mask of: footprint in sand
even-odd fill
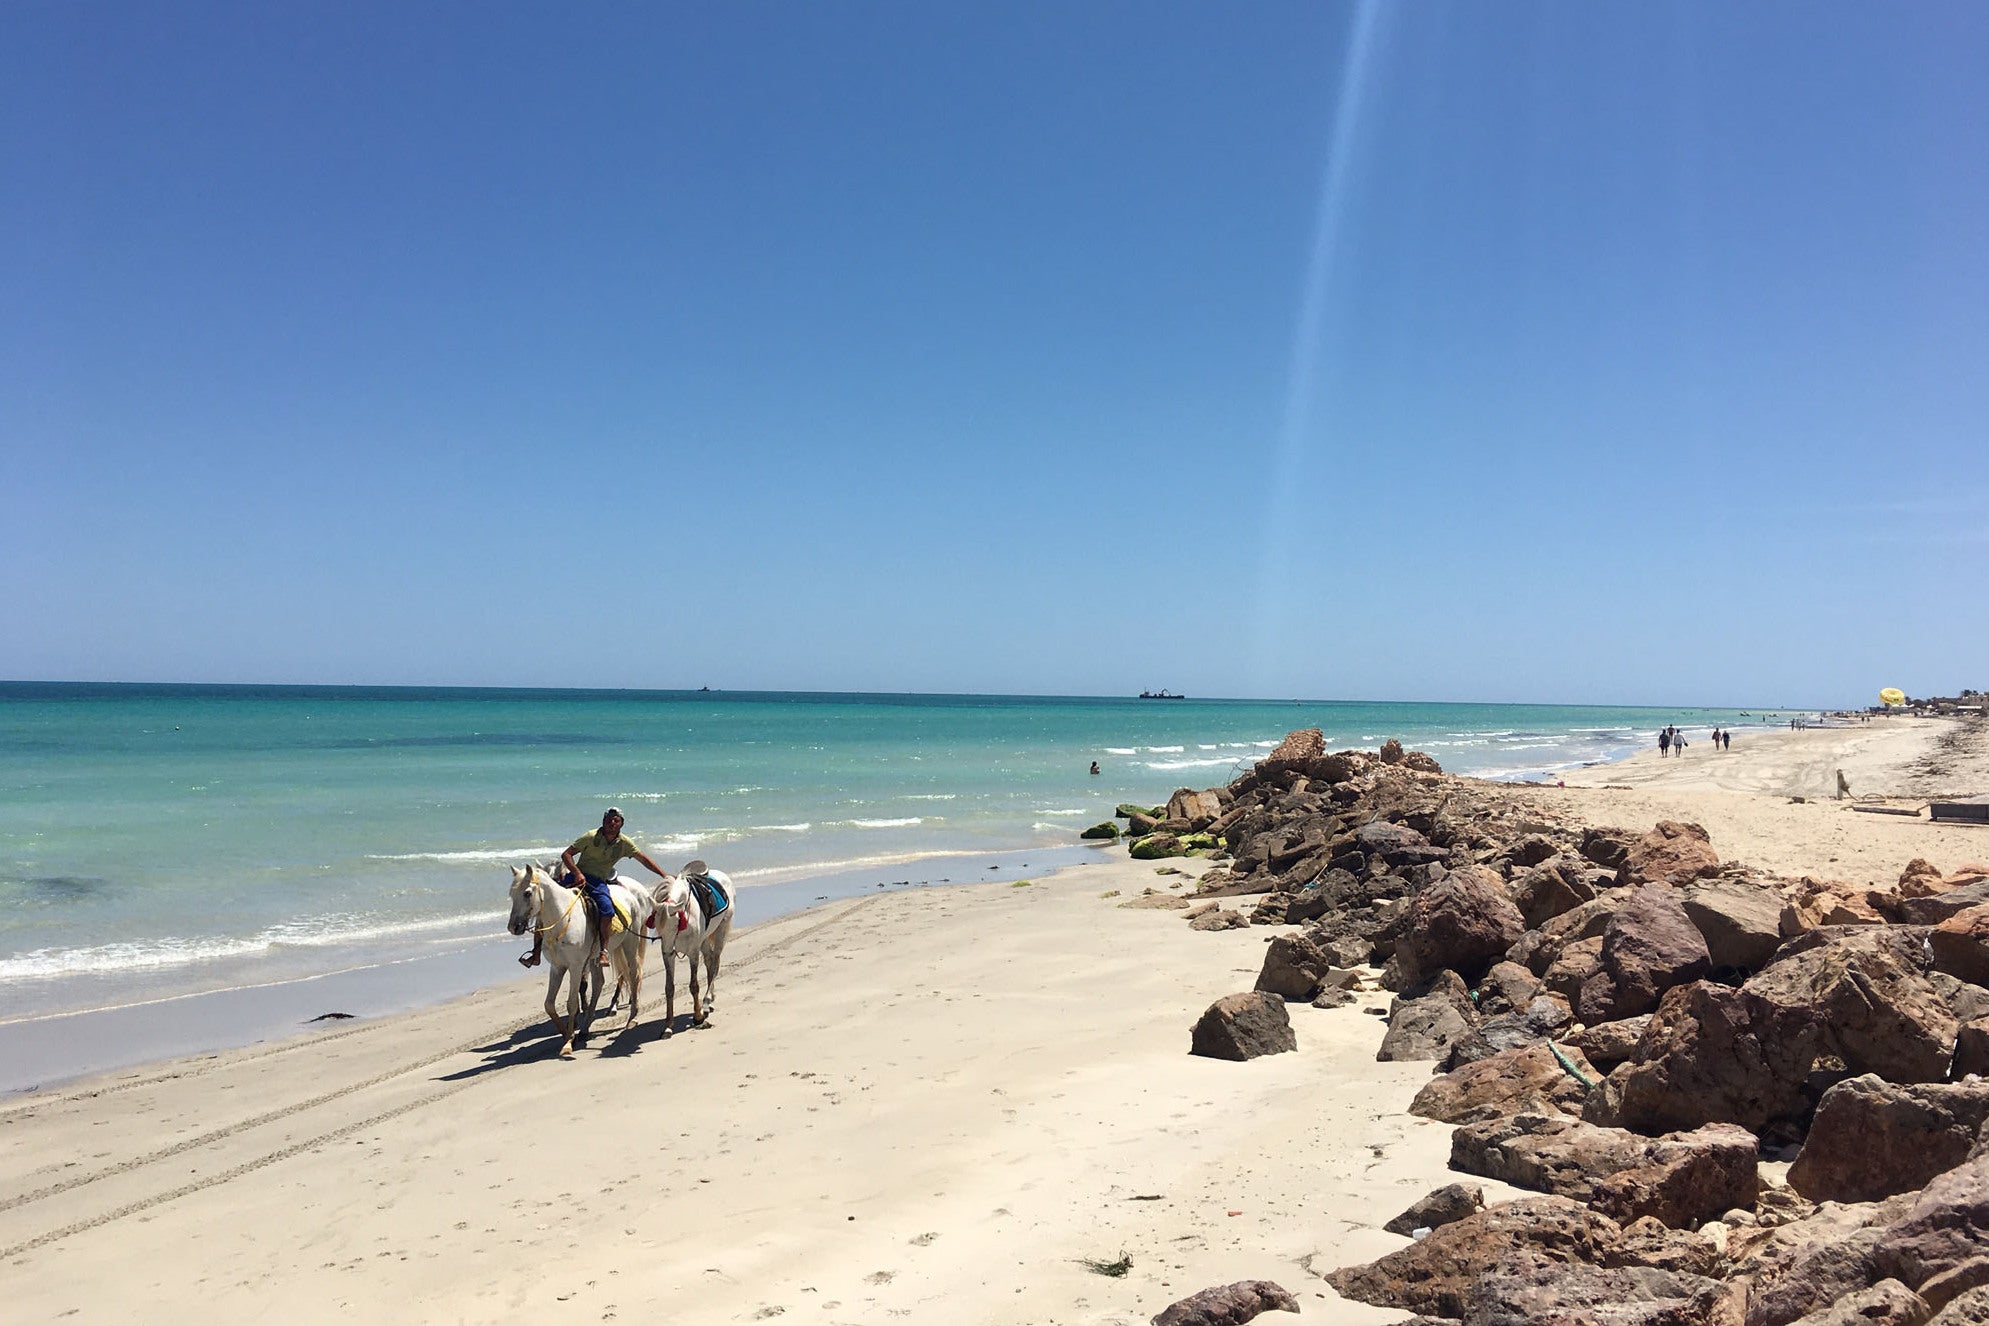
[[[909,1240],[909,1243],[915,1246],[928,1246],[940,1236],[935,1232],[926,1232]]]
[[[865,1282],[870,1284],[879,1285],[887,1284],[893,1280],[895,1275],[894,1271],[882,1270],[873,1273],[865,1277]]]

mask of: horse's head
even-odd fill
[[[510,934],[521,937],[532,924],[539,906],[540,892],[536,886],[537,866],[511,867],[513,879],[510,888],[511,909],[507,925]]]
[[[660,933],[664,931],[663,919],[668,918],[673,927],[676,923],[676,919],[689,904],[690,898],[688,886],[682,876],[674,876],[666,873],[652,891],[652,898],[657,914],[657,927]]]

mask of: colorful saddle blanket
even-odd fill
[[[701,875],[686,876],[686,881],[699,908],[703,922],[707,924],[727,907],[728,902],[723,892],[709,876]]]

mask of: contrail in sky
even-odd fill
[[[1363,112],[1381,6],[1378,0],[1358,0],[1342,62],[1327,152],[1323,164],[1313,237],[1294,337],[1283,419],[1269,482],[1258,580],[1254,693],[1264,696],[1273,676],[1284,675],[1276,664],[1282,649],[1278,620],[1300,606],[1285,593],[1291,581],[1290,564],[1297,548],[1289,534],[1304,517],[1296,490],[1300,460],[1313,433],[1319,401],[1326,319],[1340,231],[1347,206],[1348,179]]]

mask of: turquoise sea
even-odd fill
[[[1691,729],[1774,721],[1734,710],[1012,697],[0,683],[0,990],[8,1018],[279,980],[487,941],[501,929],[509,864],[549,858],[615,803],[626,812],[629,835],[668,869],[699,856],[733,874],[749,922],[756,887],[871,871],[879,884],[919,883],[921,860],[1068,847],[1121,801],[1160,802],[1175,788],[1219,785],[1260,757],[1290,728],[1320,726],[1332,748],[1374,747],[1389,736],[1432,753],[1448,771],[1517,778],[1625,756],[1670,721]]]

